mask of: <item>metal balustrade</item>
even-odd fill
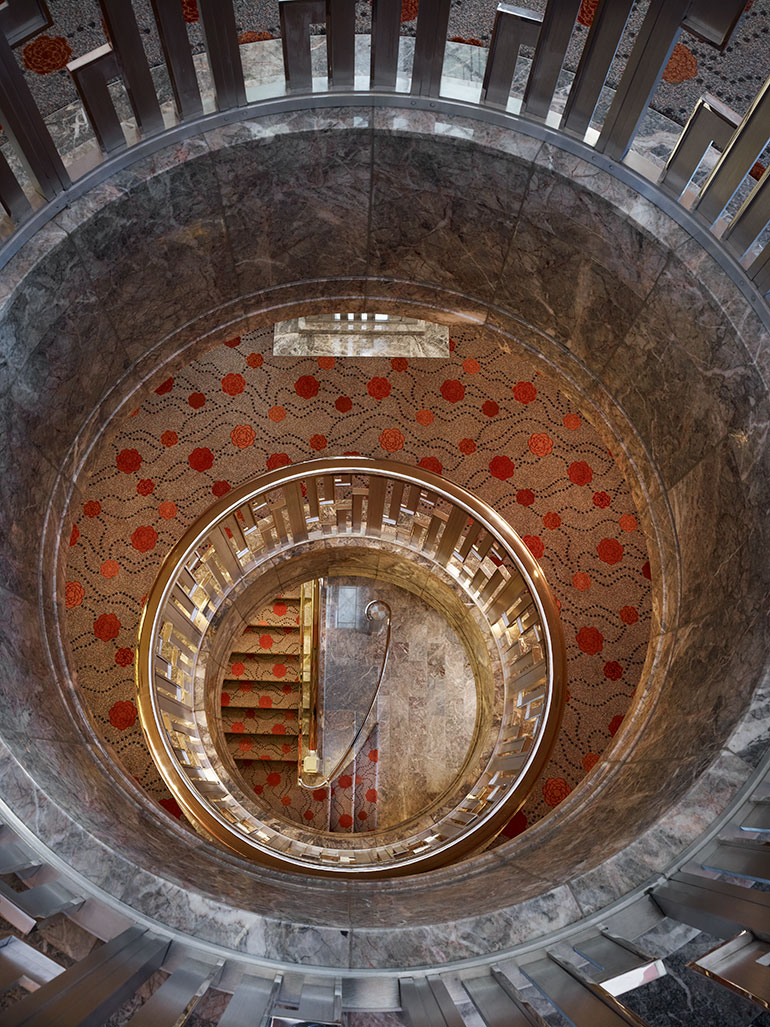
[[[411,62],[405,69],[399,43],[401,0],[373,0],[367,72],[356,66],[355,0],[279,0],[285,76],[269,89],[249,87],[244,76],[231,0],[201,0],[199,7],[214,95],[203,95],[178,0],[153,0],[152,5],[174,102],[161,107],[131,5],[120,0],[99,0],[110,40],[68,67],[97,142],[101,161],[67,162],[57,150],[10,47],[20,38],[18,20],[3,9],[0,36],[0,117],[18,162],[0,153],[0,202],[9,216],[0,262],[9,257],[32,232],[74,197],[137,155],[231,119],[313,105],[346,104],[429,106],[507,125],[569,147],[613,171],[627,157],[682,28],[720,50],[726,47],[746,0],[652,0],[636,38],[627,37],[627,24],[634,0],[600,1],[562,108],[555,98],[568,47],[573,41],[580,0],[549,0],[542,17],[524,8],[501,3],[496,14],[482,83],[459,86],[446,75],[446,33],[451,0],[422,0]],[[699,100],[664,170],[634,161],[635,184],[654,199],[676,198],[701,227],[710,229],[746,271],[762,295],[770,291],[770,247],[757,243],[770,219],[770,175],[755,184],[737,210],[724,213],[770,140],[770,81],[763,86],[743,119],[707,94]],[[310,27],[325,22],[327,65],[325,77],[312,74]],[[122,126],[107,84],[117,76],[125,87],[136,125]],[[520,94],[510,92],[523,45],[534,48],[534,58]],[[704,183],[696,190],[690,184],[694,172],[711,146],[722,153]],[[620,78],[604,113],[607,79],[613,69]],[[623,66],[617,56],[623,43],[631,49]],[[11,169],[19,162],[26,168],[29,179]]]
[[[182,1027],[206,988],[216,988],[226,1003],[217,1027],[267,1027],[273,1016],[282,1021],[341,1022],[345,1009],[365,1009],[361,996],[368,994],[372,1009],[400,1009],[406,1025],[457,1027],[471,1022],[461,999],[464,992],[487,1027],[542,1027],[556,1007],[577,1027],[644,1023],[614,997],[663,973],[659,959],[640,950],[638,945],[601,925],[620,920],[636,926],[633,938],[660,920],[661,914],[727,941],[690,964],[690,968],[765,1008],[770,1007],[768,932],[770,921],[770,897],[765,891],[677,869],[653,890],[654,906],[646,895],[603,911],[558,933],[558,941],[568,941],[581,965],[551,951],[555,938],[515,955],[517,967],[498,965],[503,954],[472,960],[469,967],[439,967],[399,974],[392,988],[394,970],[336,970],[286,966],[286,977],[242,952],[220,950],[141,919],[133,927],[104,906],[105,896],[89,900],[90,914],[85,922],[80,912],[62,911],[103,942],[67,970],[14,937],[0,938],[0,989],[17,984],[31,993],[2,1012],[1,1023],[58,1027],[69,1022],[101,1024],[157,968],[167,975],[137,1009],[130,1023],[152,1023],[153,1027]],[[737,797],[724,828],[738,831],[764,802],[768,780]],[[3,827],[3,844],[24,851],[29,840],[26,832]],[[87,883],[75,875],[66,884],[87,894]],[[696,864],[711,843],[705,839],[692,859]],[[537,983],[538,1000],[531,986],[521,991],[528,976]],[[48,872],[42,852],[36,862]],[[96,928],[112,920],[108,931]]]
[[[251,858],[294,869],[380,876],[440,865],[487,845],[519,808],[542,769],[556,738],[564,701],[565,657],[557,609],[539,566],[507,522],[472,494],[435,474],[389,462],[351,457],[312,461],[263,475],[229,494],[197,521],[169,554],[148,597],[140,626],[136,670],[140,719],[155,763],[185,812],[220,842]],[[291,830],[275,817],[256,818],[218,776],[201,741],[193,695],[199,653],[207,628],[235,588],[276,556],[288,556],[297,546],[332,539],[370,539],[408,555],[419,554],[453,577],[485,617],[500,654],[505,692],[503,712],[492,754],[470,792],[432,824],[393,842],[379,844],[368,835],[359,836],[353,849],[325,846],[312,831]]]

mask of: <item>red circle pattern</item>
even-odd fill
[[[136,412],[95,453],[85,507],[73,509],[64,536],[69,545],[64,602],[80,687],[106,737],[128,769],[158,801],[169,798],[145,748],[135,710],[130,665],[143,598],[149,591],[163,557],[180,535],[178,509],[189,523],[218,498],[262,469],[276,469],[317,455],[353,452],[430,468],[466,485],[509,520],[538,559],[559,602],[566,637],[571,698],[564,712],[563,736],[542,779],[516,820],[515,829],[533,824],[574,788],[620,729],[644,662],[650,622],[650,567],[629,488],[597,432],[527,359],[504,353],[482,328],[457,329],[447,361],[282,359],[279,367],[271,358],[272,330],[255,331],[220,345],[146,394]],[[194,412],[187,400],[194,394],[205,400]],[[274,665],[277,679],[286,665]]]

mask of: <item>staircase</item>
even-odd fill
[[[377,733],[375,728],[359,754],[328,787],[311,790],[302,789],[297,783],[299,730],[300,684],[300,658],[299,595],[277,597],[256,612],[231,652],[221,694],[221,717],[228,750],[249,789],[281,815],[315,829],[345,833],[371,831],[376,827],[377,797]]]

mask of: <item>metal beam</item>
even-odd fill
[[[496,12],[482,87],[481,98],[482,102],[506,108],[508,101],[521,46],[536,48],[542,24],[542,16],[527,9],[503,3],[498,5]]]
[[[181,120],[202,114],[203,109],[201,96],[185,22],[182,5],[176,0],[151,0],[165,61],[168,71],[178,116]]]
[[[148,62],[143,48],[141,36],[132,5],[124,0],[99,0],[107,32],[120,68],[126,91],[140,131],[144,136],[163,131],[165,126]]]
[[[251,1027],[262,1027],[274,1006],[275,999],[281,986],[282,977],[279,973],[272,979],[260,978],[246,974],[241,980],[218,1023],[218,1027],[242,1027],[247,1024]]]
[[[119,75],[117,61],[111,45],[107,43],[68,64],[67,69],[71,76],[101,150],[107,154],[126,148],[126,138],[118,115],[108,88],[108,82]]]
[[[683,21],[683,26],[690,34],[720,50],[725,49],[740,18],[746,7],[746,0],[694,0]]]
[[[549,0],[546,7],[530,73],[524,94],[522,110],[528,115],[544,119],[548,114],[580,7],[581,0]]]
[[[439,96],[440,90],[450,10],[450,0],[420,0],[417,22],[411,86],[411,93],[415,95],[428,96]]]
[[[711,227],[719,218],[770,139],[770,77],[763,85],[703,187],[694,209]]]
[[[527,1003],[522,998],[511,982],[496,968],[492,968],[491,975],[463,980],[463,986],[487,1027],[547,1027],[547,1022]]]
[[[247,100],[233,3],[220,0],[197,0],[208,60],[214,84],[218,110],[224,110],[244,106]]]
[[[664,71],[681,31],[681,21],[692,0],[652,0],[625,68],[596,145],[597,150],[616,160],[623,160],[630,147]]]
[[[722,237],[723,241],[739,261],[753,245],[770,222],[770,172],[766,169],[759,181],[733,218]]]
[[[355,0],[326,0],[327,56],[328,78],[330,90],[340,89],[353,88],[355,81]]]
[[[279,0],[279,9],[285,77],[287,90],[293,92],[312,92],[312,66],[310,44],[310,25],[326,21],[326,0]]]
[[[370,75],[370,88],[374,90],[394,90],[397,80],[400,28],[401,0],[373,0],[372,13]]]
[[[722,841],[715,846],[711,852],[699,858],[704,869],[728,873],[744,877],[751,880],[770,883],[770,845],[765,842],[756,842],[750,841],[732,842]]]
[[[183,966],[173,972],[165,981],[128,1021],[127,1027],[180,1027],[188,1018],[202,997],[221,972],[222,964],[216,967],[199,965]]]
[[[698,101],[669,158],[659,184],[678,199],[684,192],[711,145],[723,152],[740,123],[740,116],[711,94],[704,94]]]
[[[627,24],[634,0],[603,0],[596,11],[570,90],[561,122],[561,129],[583,138],[589,126]]]
[[[711,950],[696,960],[686,965],[691,968],[764,1008],[770,1010],[770,945],[758,940],[749,932],[742,932],[739,936]]]
[[[742,929],[752,930],[757,935],[770,931],[770,894],[746,887],[687,873],[680,873],[675,875],[665,884],[651,892],[652,899],[665,915],[722,938],[729,938]]]
[[[570,1022],[580,1027],[646,1027],[644,1022],[601,987],[585,979],[576,968],[547,952],[546,957],[520,967],[522,972],[556,1007]]]
[[[0,120],[6,133],[15,145],[32,178],[36,181],[44,197],[50,201],[72,184],[63,163],[6,37],[0,32]]]

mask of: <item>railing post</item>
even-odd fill
[[[527,114],[544,119],[548,114],[561,70],[580,7],[581,0],[548,0],[523,100],[522,110]]]
[[[372,13],[370,86],[374,91],[375,89],[394,90],[397,80],[398,58],[400,38],[400,21],[401,5],[400,0],[373,0]]]
[[[411,88],[412,95],[431,96],[438,96],[440,91],[450,7],[450,0],[421,0],[418,14]]]
[[[534,12],[506,4],[499,4],[496,11],[482,88],[481,101],[506,108],[508,102],[519,52],[521,46],[536,47],[542,23],[542,17]]]
[[[682,20],[692,0],[652,0],[602,128],[596,149],[617,160],[623,160],[631,145],[680,34]]]
[[[180,119],[190,118],[202,113],[202,102],[181,3],[176,0],[151,0],[153,10],[175,100],[176,109]]]
[[[124,0],[100,0],[106,28],[120,68],[129,100],[141,133],[147,135],[162,131],[165,126],[132,5]]]
[[[71,185],[71,181],[35,101],[29,89],[6,36],[0,32],[0,119],[6,132],[16,145],[20,156],[26,164],[32,178],[36,180],[43,195],[49,201]]]

